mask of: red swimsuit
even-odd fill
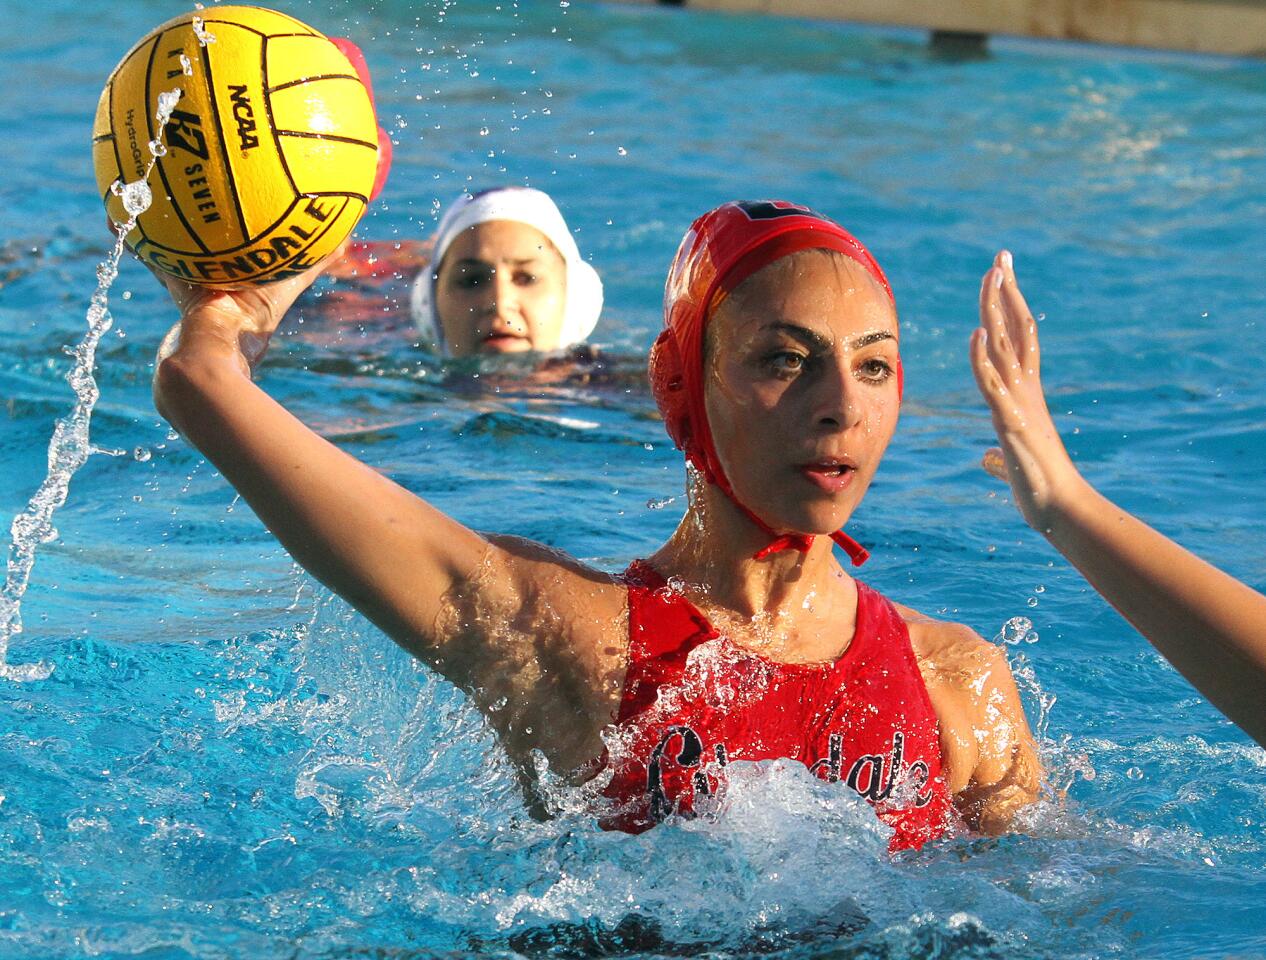
[[[829,783],[842,781],[873,804],[880,818],[895,829],[891,850],[917,848],[944,833],[953,816],[949,792],[942,776],[937,720],[916,663],[904,621],[885,597],[858,581],[856,632],[844,655],[832,663],[791,664],[775,662],[742,649],[720,635],[697,608],[674,590],[647,564],[636,560],[627,571],[630,624],[629,663],[613,746],[607,759],[614,773],[604,795],[618,806],[602,820],[602,827],[638,833],[671,815],[695,816],[701,798],[716,798],[724,786],[723,768],[734,760],[796,759]]]

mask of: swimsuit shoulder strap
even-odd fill
[[[630,662],[666,658],[682,660],[697,645],[719,635],[705,615],[686,598],[674,590],[658,571],[643,560],[635,560],[626,571],[623,578],[627,586],[629,599]]]
[[[922,711],[935,718],[935,712],[914,651],[907,624],[892,602],[882,594],[858,580],[858,639],[863,644],[853,677],[863,670],[891,677],[906,676],[911,687],[911,693]],[[864,637],[860,626],[864,623],[866,627]]]
[[[915,661],[907,625],[891,601],[883,594],[860,580],[855,580],[858,595],[857,604],[857,626],[855,635],[853,658],[859,667],[864,663],[877,659],[889,662],[895,659],[904,664],[914,665]]]
[[[661,685],[672,682],[684,672],[689,653],[700,644],[715,638],[718,634],[706,617],[687,599],[672,589],[664,578],[646,562],[637,560],[630,565],[623,576],[628,592],[629,629],[628,663],[619,717],[623,720],[640,712],[653,702]]]
[[[646,561],[640,558],[632,560],[620,578],[630,587],[639,587],[653,590],[665,587],[667,582],[660,573]]]

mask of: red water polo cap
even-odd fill
[[[362,50],[352,41],[343,37],[328,37],[334,45],[345,56],[353,67],[367,92],[374,110],[377,127],[377,137],[378,159],[375,178],[368,200],[372,202],[378,197],[384,186],[390,170],[393,154],[393,149],[391,139],[381,124],[377,124],[377,111],[370,72]]]
[[[704,398],[703,357],[704,332],[715,297],[729,293],[757,270],[783,257],[809,248],[837,251],[862,266],[893,298],[886,276],[864,245],[834,221],[804,206],[779,200],[727,202],[697,219],[681,242],[667,279],[664,302],[665,327],[650,350],[649,367],[651,386],[669,435],[707,482],[715,484],[744,514],[771,537],[771,543],[754,556],[758,559],[780,550],[795,549],[806,553],[813,541],[812,535],[777,533],[736,498],[717,457],[707,419]],[[842,530],[831,536],[848,554],[854,565],[862,565],[870,554]],[[898,363],[898,390],[902,390],[902,370]]]

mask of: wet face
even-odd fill
[[[863,268],[840,254],[813,249],[778,260],[744,280],[717,309],[709,321],[705,351],[705,404],[718,459],[738,499],[776,531],[827,535],[843,526],[863,496],[894,432],[899,412],[897,377],[899,350],[897,316],[886,292]]]
[[[445,254],[436,279],[436,311],[446,347],[451,355],[552,350],[562,346],[561,339],[564,313],[565,261],[547,237],[534,227],[511,221],[489,221],[469,228],[454,239]]]

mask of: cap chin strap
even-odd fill
[[[770,542],[751,557],[755,560],[761,560],[775,553],[793,549],[805,554],[809,551],[815,539],[815,535],[794,533],[779,534],[744,505],[740,503],[726,485],[715,484],[739,510],[748,519],[771,538]],[[869,551],[841,529],[831,534],[830,538],[846,552],[853,566],[858,567],[865,563],[870,557]]]

